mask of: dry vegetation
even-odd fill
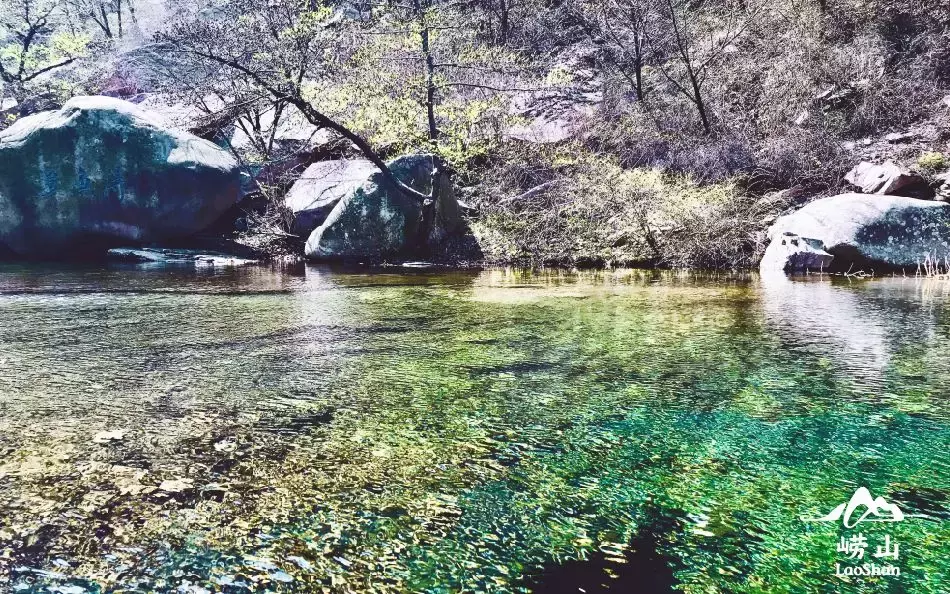
[[[460,193],[474,208],[473,225],[483,253],[489,260],[576,265],[643,263],[665,266],[737,267],[755,264],[764,230],[783,210],[842,189],[844,173],[862,159],[895,158],[935,178],[946,169],[947,105],[942,98],[950,91],[950,4],[945,0],[476,0],[464,2],[417,1],[398,3],[276,0],[265,5],[245,0],[170,3],[180,11],[154,40],[164,58],[153,74],[163,81],[155,90],[204,112],[201,133],[221,139],[221,130],[239,128],[249,140],[244,147],[231,147],[278,205],[284,190],[314,160],[361,153],[374,161],[417,150],[435,153],[452,166]],[[70,92],[104,92],[101,55],[117,57],[118,18],[134,4],[116,4],[111,32],[56,0],[1,0],[6,34],[0,60],[4,96],[14,93],[25,113]],[[285,249],[286,215],[279,206],[263,209],[245,222],[265,235],[252,240]],[[560,142],[539,143],[513,137],[511,129],[537,118],[568,127]],[[276,129],[302,123],[330,133],[329,145],[282,139]],[[914,129],[928,132],[912,146],[887,146],[884,135]],[[23,33],[41,31],[25,48]],[[3,123],[22,115],[8,110],[0,118]],[[84,80],[68,89],[53,82]],[[36,7],[43,7],[45,21],[36,23]],[[49,67],[46,75],[24,80]]]
[[[935,128],[934,149],[920,153],[916,168],[929,173],[944,170],[947,106],[940,103],[950,82],[948,67],[950,7],[943,3],[889,2],[707,2],[684,4],[646,0],[611,0],[597,5],[580,6],[579,16],[589,63],[599,78],[605,98],[578,142],[549,152],[529,146],[509,147],[488,179],[503,180],[502,188],[481,185],[480,209],[487,214],[477,227],[491,257],[575,264],[650,263],[668,266],[736,267],[754,263],[762,248],[762,233],[774,217],[800,201],[841,190],[843,174],[860,159],[854,148],[922,122]],[[690,35],[688,61],[678,50],[650,38],[666,28],[680,27]],[[697,85],[692,92],[688,84],[695,72]]]

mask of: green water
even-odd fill
[[[909,279],[794,281],[625,271],[604,273],[412,272],[351,273],[313,267],[295,271],[6,267],[0,276],[0,592],[508,592],[541,591],[830,592],[943,593],[950,583],[950,283]],[[861,486],[899,506],[908,517],[900,523],[864,523],[850,531],[837,523],[805,522],[845,502]],[[897,566],[901,576],[836,577],[836,568],[872,561]],[[839,539],[861,533],[869,543],[863,560],[836,551]],[[897,561],[871,556],[886,534],[901,547]]]

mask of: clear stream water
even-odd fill
[[[804,281],[629,271],[582,273],[344,271],[315,267],[297,269],[81,268],[0,266],[0,592],[579,592],[949,592],[950,577],[950,282],[901,279]],[[859,524],[805,522],[845,502],[861,486],[899,506],[907,516],[903,522]],[[836,576],[837,569],[871,562],[898,567],[900,576]],[[868,542],[862,558],[837,550],[840,541],[860,534]],[[900,547],[897,560],[872,557],[886,535]]]

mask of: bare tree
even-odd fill
[[[658,0],[583,0],[577,4],[576,15],[587,35],[602,47],[602,58],[630,83],[634,90],[638,101],[644,101],[646,94],[644,76],[644,69],[647,65],[652,50],[648,42],[648,29],[656,27]]]
[[[76,12],[77,16],[84,21],[92,23],[100,30],[107,39],[120,38],[124,35],[124,16],[127,12],[130,21],[135,22],[135,6],[133,0],[70,0],[69,3]]]
[[[158,36],[178,53],[186,55],[206,64],[222,66],[274,100],[296,107],[305,118],[317,128],[332,131],[349,141],[382,172],[387,181],[405,195],[423,201],[431,197],[408,186],[396,177],[379,154],[368,141],[329,115],[310,99],[310,87],[328,84],[328,76],[338,64],[347,42],[331,19],[333,8],[315,0],[307,4],[289,0],[276,0],[264,6],[254,0],[230,0],[218,6],[215,18],[193,15],[176,23],[169,32]]]
[[[746,7],[734,12],[718,5],[719,15],[714,19],[708,3],[694,3],[689,0],[662,0],[660,7],[664,26],[655,32],[649,32],[648,39],[657,52],[670,58],[659,63],[659,69],[668,82],[694,105],[705,134],[711,132],[712,128],[709,110],[703,91],[703,85],[712,67],[745,31],[756,14]]]

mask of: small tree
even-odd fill
[[[644,71],[651,56],[652,49],[648,42],[648,31],[657,26],[657,0],[583,0],[577,4],[577,18],[587,35],[602,47],[601,57],[631,84],[639,102],[646,98]]]
[[[754,16],[747,6],[734,11],[724,6],[706,2],[696,3],[689,0],[661,0],[659,7],[662,26],[656,32],[648,32],[648,38],[657,53],[668,58],[659,62],[659,70],[669,83],[694,106],[705,134],[712,130],[709,108],[703,90],[704,81],[715,64],[744,32]]]
[[[383,143],[430,151],[457,165],[462,164],[481,152],[487,144],[497,139],[500,120],[504,118],[503,96],[515,90],[512,76],[523,68],[518,57],[496,44],[492,36],[485,36],[478,26],[486,16],[484,7],[440,3],[429,0],[412,0],[408,3],[380,8],[360,26],[357,51],[336,78],[359,92],[350,110],[352,125],[375,137]]]

